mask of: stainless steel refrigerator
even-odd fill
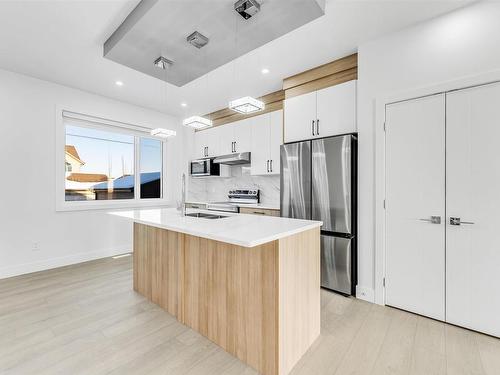
[[[357,138],[355,134],[344,135],[281,145],[281,216],[293,218],[319,220],[324,222],[321,231],[321,286],[348,295],[354,295],[357,282],[357,249],[356,242],[357,220]]]

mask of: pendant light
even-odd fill
[[[228,108],[236,112],[243,114],[248,114],[263,110],[265,107],[265,102],[261,101],[250,96],[244,96],[244,97],[237,99],[229,101]],[[238,57],[238,23],[239,19],[236,19],[235,28],[235,41],[236,57],[233,64],[233,73],[235,77],[234,83],[236,80],[236,60]]]
[[[154,63],[155,66],[163,70],[164,79],[163,80],[163,85],[165,85],[165,107],[167,107],[167,96],[168,84],[166,80],[167,76],[166,77],[168,67],[172,65],[174,62],[168,59],[163,56],[161,56],[155,60]],[[151,135],[156,137],[165,139],[176,135],[176,131],[162,128],[157,128],[150,131]]]
[[[196,115],[190,117],[183,120],[183,126],[190,127],[196,130],[200,130],[205,129],[212,127],[213,123],[211,119]],[[188,41],[200,50],[203,47],[208,44],[208,40],[209,39],[197,32],[196,32],[187,37]],[[200,39],[203,43],[203,44],[199,46],[196,44],[194,44],[189,40],[196,34],[202,35]],[[208,88],[208,72],[205,74],[207,83],[207,90]],[[205,65],[206,63],[206,51],[205,53]],[[199,54],[203,53],[200,51]],[[200,60],[202,59],[200,56]]]

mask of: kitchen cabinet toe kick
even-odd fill
[[[311,229],[254,247],[244,247],[141,224],[134,222],[134,290],[160,306],[184,324],[192,328],[264,375],[285,375],[289,372],[320,334],[320,227]]]

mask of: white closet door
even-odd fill
[[[500,84],[491,85],[457,91],[447,95],[447,232],[447,245],[446,294],[447,302],[446,317],[447,322],[500,337],[500,146]],[[450,217],[461,218],[461,225],[450,225]]]
[[[445,224],[445,98],[443,94],[388,105],[386,111],[386,304],[441,320],[445,319]],[[431,217],[441,218],[441,223],[431,223]]]

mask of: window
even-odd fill
[[[106,120],[101,123],[95,120],[87,121],[78,117],[68,116],[63,111],[64,145],[64,194],[59,195],[64,203],[58,202],[58,207],[65,209],[96,207],[115,207],[121,203],[129,205],[150,200],[163,199],[164,148],[165,142],[159,139],[150,137],[146,127],[139,130],[115,125]],[[61,164],[63,159],[58,159]]]
[[[155,139],[141,138],[140,143],[140,199],[153,198],[162,198],[161,169],[162,171],[162,141]]]

